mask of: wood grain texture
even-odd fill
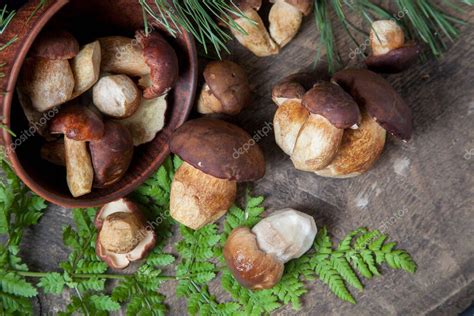
[[[472,58],[474,51],[474,26],[463,27],[461,39],[453,44],[442,58],[417,65],[402,74],[389,76],[389,80],[413,109],[415,130],[413,139],[406,144],[389,137],[381,158],[369,172],[356,178],[344,180],[326,179],[294,169],[289,158],[276,145],[272,133],[260,141],[267,160],[266,176],[254,185],[256,193],[265,195],[268,212],[288,206],[314,215],[318,226],[327,225],[331,233],[337,238],[359,226],[384,229],[400,246],[412,254],[419,267],[416,275],[383,269],[383,276],[366,282],[365,292],[352,291],[359,304],[355,305],[341,302],[319,281],[309,284],[311,290],[304,298],[304,306],[299,315],[454,315],[466,308],[474,297],[474,242],[472,233],[474,225],[474,157],[465,154],[474,149],[474,68]],[[232,59],[243,66],[248,72],[254,91],[253,102],[235,120],[251,134],[263,128],[267,122],[272,122],[276,107],[271,100],[271,86],[288,74],[303,70],[311,70],[318,39],[312,18],[308,17],[297,37],[275,57],[257,58],[236,43],[232,44]],[[28,233],[23,244],[22,255],[33,270],[55,269],[59,261],[68,255],[61,242],[61,226],[71,222],[71,211],[51,205],[39,225]],[[39,295],[37,311],[43,313],[54,313],[64,307],[65,293],[62,298]],[[185,302],[174,297],[175,284],[171,282],[163,287],[172,315],[184,315],[186,310]],[[339,27],[336,31],[347,60],[351,48],[356,49]],[[209,288],[220,298],[228,298],[214,281]],[[294,315],[289,306],[276,310],[275,315]],[[474,15],[472,9],[467,19],[472,23]],[[318,72],[318,76],[325,77],[324,72]]]

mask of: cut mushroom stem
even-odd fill
[[[241,29],[231,28],[232,33],[241,44],[252,52],[257,56],[262,57],[278,54],[279,50],[278,46],[270,36],[261,18],[256,10],[250,8],[244,11],[243,10],[244,17],[239,17],[234,20],[236,24],[240,26]]]
[[[246,227],[238,227],[232,231],[225,244],[223,253],[227,264],[232,273],[239,283],[248,288],[254,290],[271,288],[279,282],[282,276],[285,263],[302,255],[310,249],[314,241],[317,232],[317,228],[314,219],[308,215],[292,209],[284,209],[275,212],[255,225],[251,230]]]
[[[213,222],[225,214],[235,200],[237,189],[236,181],[232,181],[223,179],[219,179],[203,172],[184,162],[176,172],[172,183],[170,201],[171,216],[176,220],[193,229],[198,229],[209,223]]]
[[[124,269],[133,261],[143,259],[154,247],[156,243],[156,235],[152,227],[147,225],[145,218],[137,204],[125,198],[104,205],[99,211],[96,216],[95,225],[99,232],[96,244],[96,254],[113,269]]]
[[[65,136],[64,138],[65,154],[67,177],[67,181],[68,187],[73,197],[78,197],[86,194],[91,193],[94,176],[90,155],[88,151],[86,142],[73,140]]]
[[[271,9],[269,15],[269,20],[270,24],[269,28],[270,34],[273,40],[282,48],[292,40],[298,32],[302,23],[303,17],[303,13],[296,7],[290,4],[285,0],[276,0]]]
[[[370,35],[370,41],[373,55],[377,56],[385,54],[394,49],[402,47],[405,43],[404,33],[402,29],[395,21],[391,20],[379,20],[372,23]]]

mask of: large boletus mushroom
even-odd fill
[[[81,196],[91,192],[94,178],[94,174],[91,159],[86,142],[101,139],[104,133],[104,125],[101,119],[93,112],[87,108],[80,105],[67,105],[62,107],[58,114],[54,117],[50,124],[50,134],[64,134],[65,155],[67,176],[67,183],[71,194],[75,197]]]
[[[334,75],[332,83],[318,82],[306,94],[303,85],[294,80],[294,75],[282,81],[273,89],[273,99],[279,106],[274,118],[274,127],[276,142],[291,158],[297,169],[314,172],[319,175],[328,177],[345,178],[359,175],[367,171],[377,161],[383,150],[386,136],[386,130],[403,139],[409,139],[412,131],[411,120],[411,111],[401,98],[385,79],[368,70],[344,70]]]
[[[245,107],[249,104],[251,91],[247,75],[241,66],[231,61],[215,61],[208,63],[204,71],[205,83],[201,92],[197,107],[198,112],[203,114],[220,113],[231,115],[236,115]]]
[[[234,229],[229,236],[225,244],[223,254],[229,268],[238,282],[249,289],[255,290],[271,288],[278,283],[282,276],[285,263],[302,255],[310,249],[312,245],[317,232],[317,228],[314,219],[308,215],[292,209],[284,209],[275,212],[255,225],[251,230],[246,227],[239,227]]]
[[[110,267],[114,269],[125,269],[131,262],[143,259],[153,249],[156,243],[156,235],[151,226],[147,226],[146,220],[138,205],[123,197],[122,199],[106,204],[97,212],[95,220],[95,225],[98,231],[98,235],[96,243],[96,253]]]
[[[410,67],[415,62],[421,51],[421,47],[417,44],[413,42],[405,43],[405,38],[403,30],[394,20],[379,20],[372,23],[370,35],[370,42],[373,54],[366,59],[366,64],[369,69],[377,72],[386,73],[398,73]]]
[[[225,214],[236,198],[236,186],[238,181],[253,181],[263,177],[265,170],[265,163],[262,151],[249,134],[237,126],[220,120],[208,118],[201,118],[194,120],[188,121],[171,136],[170,147],[172,152],[180,156],[185,161],[176,173],[171,188],[170,206],[171,216],[181,223],[193,229],[197,229],[216,220]]]

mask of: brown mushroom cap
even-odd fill
[[[79,50],[79,43],[72,34],[66,31],[60,30],[50,30],[43,32],[39,35],[34,44],[30,53],[32,56],[41,57],[48,59],[72,59],[78,54]]]
[[[278,283],[282,276],[285,265],[274,256],[266,253],[259,248],[256,235],[251,232],[249,228],[245,227],[239,227],[234,229],[226,241],[223,252],[224,257],[228,266],[232,273],[239,283],[248,288],[253,290],[262,289],[267,289],[271,288]]]
[[[405,141],[410,139],[413,131],[412,120],[412,112],[406,103],[390,84],[389,82],[379,75],[371,71],[363,69],[348,69],[337,73],[331,78],[352,95],[358,104],[366,108],[370,116],[375,119],[378,123],[390,133],[399,138]]]
[[[155,98],[165,94],[174,86],[178,79],[179,75],[179,67],[178,58],[174,49],[159,33],[155,32],[152,33],[147,36],[141,32],[137,32],[136,37],[138,41],[143,47],[143,55],[146,63],[150,69],[151,86],[145,89],[143,97],[149,99]]]
[[[222,104],[223,112],[230,115],[239,113],[250,101],[251,92],[247,75],[241,66],[231,61],[216,61],[208,63],[204,71],[204,77],[207,84],[214,95]]]
[[[302,13],[306,16],[310,14],[312,10],[313,6],[313,0],[285,0],[287,3],[295,7]]]
[[[302,99],[304,95],[315,83],[314,75],[313,77],[308,73],[297,73],[287,77],[283,79],[273,87],[272,92],[272,99],[277,105],[281,105],[284,101],[282,100],[293,99]]]
[[[94,140],[89,143],[89,147],[91,154],[92,162],[94,169],[94,187],[101,188],[107,187],[120,180],[128,169],[133,156],[134,148],[132,137],[127,128],[116,122],[112,121],[107,121],[104,125],[105,127],[103,137],[97,140]]]
[[[263,154],[260,148],[249,134],[239,127],[224,121],[210,118],[201,118],[189,121],[182,125],[171,137],[170,146],[171,151],[196,168],[208,174],[218,178],[223,179],[242,181],[253,181],[259,179],[264,176],[265,170],[265,162]]]
[[[365,62],[368,68],[373,71],[381,73],[397,73],[407,69],[416,61],[421,51],[421,46],[415,43],[411,43],[402,47],[392,50],[385,54],[381,55],[372,55],[367,58]]]
[[[53,119],[50,124],[50,132],[53,134],[64,134],[69,138],[78,141],[87,141],[100,139],[104,133],[104,125],[101,119],[93,112],[89,109],[87,107],[75,104],[71,104],[62,107],[57,115]]]
[[[321,115],[327,119],[336,127],[340,129],[344,129],[349,128],[355,125],[359,125],[361,118],[359,108],[357,104],[350,95],[345,92],[341,87],[333,83],[322,81],[314,85],[314,87],[305,94],[301,103],[312,113]]]
[[[152,228],[146,226],[146,220],[138,205],[126,198],[123,198],[116,201],[106,204],[97,212],[94,223],[99,232],[96,244],[96,254],[110,267],[114,269],[124,269],[133,261],[139,260],[147,256],[149,252],[153,249],[156,243],[156,233]],[[102,244],[101,240],[103,236],[101,232],[107,217],[117,213],[128,213],[133,215],[135,219],[135,222],[140,224],[140,229],[137,236],[140,240],[137,246],[132,250],[126,253],[115,253],[107,250]]]

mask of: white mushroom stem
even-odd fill
[[[76,141],[64,136],[65,153],[67,177],[67,183],[70,191],[74,198],[87,194],[91,192],[94,176],[90,155],[88,151],[86,142],[80,141]]]
[[[193,229],[198,229],[209,223],[213,222],[225,214],[235,200],[237,188],[236,181],[221,179],[211,176],[184,162],[176,172],[172,183],[170,197],[170,213],[173,218],[184,225]]]
[[[283,263],[299,257],[311,248],[317,232],[317,228],[313,217],[293,209],[287,208],[273,213],[269,216],[262,220],[252,228],[252,232],[256,235],[259,248],[268,254],[274,255]]]
[[[235,28],[231,28],[231,32],[242,45],[250,50],[257,56],[262,57],[278,54],[279,50],[278,46],[269,35],[261,18],[255,9],[248,9],[243,12],[245,17],[235,19],[235,21],[243,30],[239,30]]]
[[[372,23],[370,35],[370,40],[371,44],[372,52],[374,56],[386,54],[392,50],[399,48],[403,46],[405,42],[403,29],[393,20],[380,20]]]
[[[303,19],[303,15],[301,11],[284,0],[276,0],[271,9],[269,14],[269,18],[270,26],[269,25],[270,34],[273,39],[281,48],[283,47],[292,40],[299,30]]]

